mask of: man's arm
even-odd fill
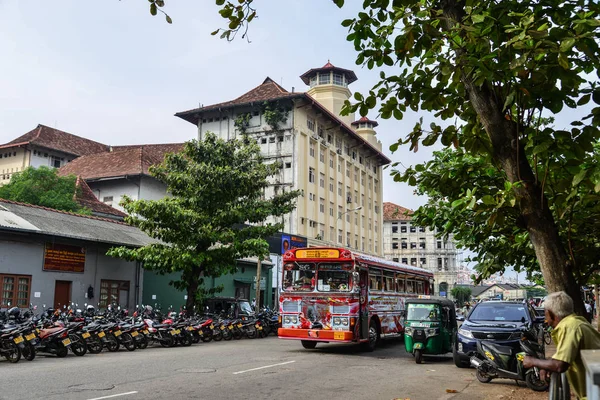
[[[526,356],[523,361],[523,366],[526,368],[537,367],[544,370],[549,371],[561,373],[566,372],[569,367],[568,363],[560,360],[552,359],[540,359],[530,356]]]

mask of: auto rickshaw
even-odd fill
[[[418,365],[423,361],[423,355],[439,355],[448,353],[452,351],[452,346],[455,341],[458,328],[454,303],[450,300],[443,298],[416,298],[412,299],[407,299],[405,303],[405,324],[404,339],[406,351],[413,354]]]

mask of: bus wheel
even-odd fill
[[[301,342],[302,346],[306,349],[313,349],[316,347],[317,343],[316,341],[310,341],[302,340]]]
[[[372,320],[370,323],[369,330],[369,341],[363,344],[364,351],[365,350],[370,352],[374,351],[379,340],[379,331],[378,331],[376,322]]]

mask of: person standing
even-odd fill
[[[586,300],[584,306],[585,306],[586,314],[586,318],[591,324],[592,318],[592,307],[589,300]]]
[[[561,373],[566,372],[570,386],[579,399],[586,399],[586,383],[585,379],[586,373],[581,356],[581,350],[600,349],[600,333],[593,328],[584,318],[574,314],[574,307],[572,298],[565,292],[561,291],[548,295],[545,302],[545,318],[549,325],[553,327],[552,338],[557,347],[556,353],[549,359],[538,359],[527,355],[523,361],[523,367],[528,368],[537,367],[541,370],[539,375],[545,380],[547,371]]]

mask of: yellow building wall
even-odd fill
[[[8,183],[14,173],[23,171],[29,164],[29,152],[23,148],[11,148],[7,149],[0,149],[0,186]]]

